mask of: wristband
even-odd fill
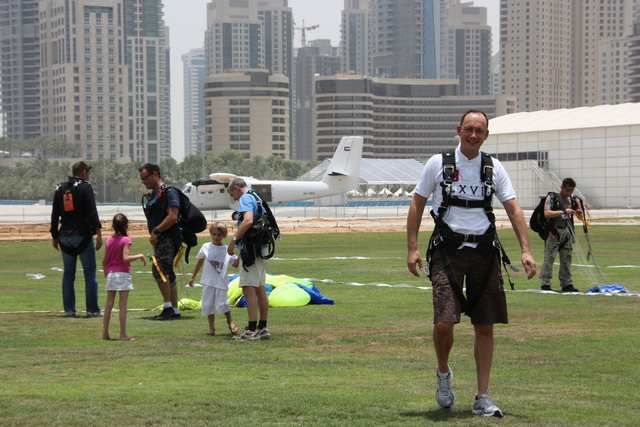
[[[161,234],[161,232],[156,226],[154,229],[153,227],[151,234],[156,235],[156,236]]]

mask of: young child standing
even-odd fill
[[[103,262],[103,268],[106,279],[107,300],[104,315],[102,339],[110,340],[109,331],[109,326],[111,315],[115,300],[116,293],[119,293],[119,305],[120,339],[129,341],[135,339],[126,335],[126,323],[128,292],[133,289],[130,270],[130,263],[137,260],[141,260],[145,266],[146,262],[145,256],[141,253],[134,255],[130,255],[130,249],[132,242],[128,235],[128,219],[124,214],[118,213],[113,217],[112,226],[114,233],[107,241]]]
[[[202,245],[196,257],[197,261],[189,284],[192,288],[194,281],[199,272],[203,269],[201,282],[203,286],[202,299],[202,314],[208,316],[209,330],[208,335],[215,336],[215,314],[224,314],[230,331],[235,336],[239,331],[239,327],[232,321],[230,307],[227,303],[228,282],[227,271],[230,262],[236,268],[239,262],[237,256],[227,254],[227,246],[223,243],[228,231],[225,225],[219,222],[211,225],[209,229],[211,241]]]

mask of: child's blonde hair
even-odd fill
[[[224,238],[226,237],[228,233],[228,229],[226,225],[220,222],[216,222],[216,223],[211,224],[209,228],[209,232],[212,233],[215,231],[219,231],[222,235],[223,239]]]

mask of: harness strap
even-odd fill
[[[483,208],[488,219],[491,224],[495,224],[495,217],[492,206],[492,198],[495,191],[493,180],[493,170],[494,172],[493,160],[489,154],[481,152],[481,164],[480,179],[483,185],[483,200],[470,200],[457,197],[453,193],[453,183],[457,178],[457,171],[455,161],[455,151],[442,152],[442,174],[443,178],[440,184],[442,193],[442,201],[438,209],[438,217],[442,218],[450,206],[466,208]]]
[[[435,235],[436,230],[443,240],[452,241],[456,243],[456,246],[460,246],[463,243],[482,243],[489,244],[494,241],[495,231],[495,226],[491,225],[484,234],[480,235],[459,233],[454,231],[442,220],[431,212],[433,218],[436,224],[436,229],[433,230]]]
[[[512,264],[504,248],[499,239],[498,233],[496,231],[495,236],[494,245],[496,248],[507,276],[507,277],[511,290],[514,290],[515,288],[514,284],[510,276],[509,269],[513,270],[515,272],[519,271]]]
[[[454,206],[466,208],[485,208],[485,200],[471,200],[451,197],[447,204],[450,206]]]

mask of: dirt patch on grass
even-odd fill
[[[319,218],[301,219],[285,218],[277,221],[283,234],[308,234],[366,232],[404,232],[406,228],[406,217],[397,218],[376,218],[366,219],[362,218],[344,219],[323,219]],[[50,240],[49,223],[30,224],[6,223],[8,224],[0,224],[0,241],[27,241]],[[131,220],[129,224],[129,235],[135,238],[140,237],[149,237],[146,222]],[[103,237],[111,233],[111,221],[102,221]],[[423,221],[420,231],[429,231],[433,229],[433,224],[429,221]],[[503,221],[497,221],[498,228],[510,227],[508,220]],[[235,227],[231,224],[227,223],[230,228],[230,232],[233,232]],[[206,237],[209,233],[203,232],[199,236]]]
[[[332,233],[401,231],[405,230],[406,222],[404,218],[384,218],[375,220],[357,219],[340,219],[336,220],[320,219],[286,219],[278,221],[281,231],[285,234],[320,233],[332,232]],[[49,224],[4,224],[0,226],[0,241],[33,241],[50,239]],[[129,234],[133,237],[148,237],[146,222],[138,221],[129,221]],[[111,228],[111,222],[102,222],[103,234],[109,235]],[[425,224],[424,229],[431,229],[431,224]],[[202,232],[201,236],[206,237],[208,232]]]

